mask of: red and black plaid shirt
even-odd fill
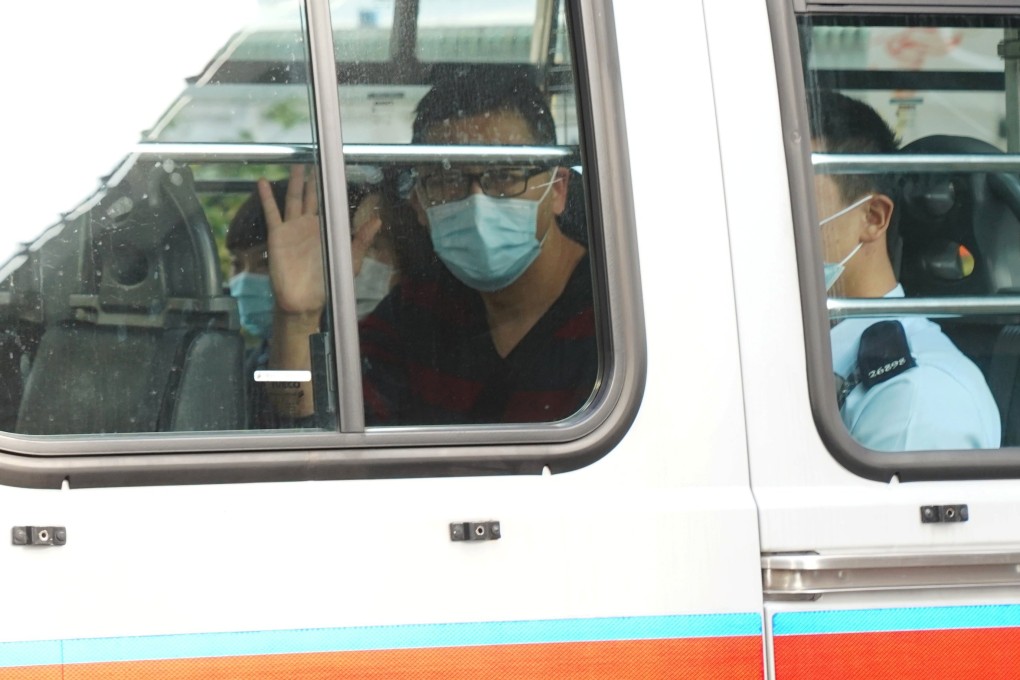
[[[360,325],[366,423],[370,425],[422,425],[545,422],[561,420],[578,411],[592,393],[599,369],[590,270],[587,257],[574,270],[562,294],[506,358],[500,357],[493,346],[481,297],[445,272],[401,283]]]

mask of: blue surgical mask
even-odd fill
[[[851,251],[847,256],[837,263],[824,262],[823,265],[826,289],[827,293],[833,287],[836,282],[844,272],[846,263],[856,254],[863,244],[859,242]],[[848,213],[872,199],[874,195],[868,195],[819,222],[820,227]]]
[[[539,255],[542,244],[536,237],[538,208],[551,189],[553,179],[540,199],[494,198],[477,192],[459,201],[435,205],[426,209],[433,246],[438,257],[456,277],[466,285],[476,290],[490,292],[505,288],[518,279],[531,265]]]
[[[826,291],[829,291],[844,272],[846,263],[856,254],[864,243],[858,243],[845,258],[838,263],[823,263]]]
[[[274,304],[274,298],[269,275],[243,272],[236,275],[229,280],[230,292],[237,302],[242,327],[246,333],[259,338],[268,338],[271,333]]]

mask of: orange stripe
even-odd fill
[[[610,678],[624,680],[642,680],[659,677],[709,677],[720,680],[750,680],[763,677],[761,640],[757,637],[733,637],[491,646],[270,655],[66,665],[63,676],[65,680],[125,680],[143,677],[147,680],[180,680],[185,678],[267,680],[301,679],[390,680],[432,679],[439,680],[529,678]]]
[[[1020,629],[1014,628],[978,629],[778,636],[774,639],[776,680],[814,680],[821,678],[884,680],[929,680],[965,678],[969,680],[1014,679],[1020,677]]]
[[[56,665],[17,667],[0,668],[0,680],[61,680],[61,666]]]

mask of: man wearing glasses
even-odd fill
[[[477,164],[424,163],[415,169],[416,177],[410,200],[442,266],[424,275],[405,279],[360,326],[366,422],[409,425],[556,421],[575,413],[593,391],[597,370],[591,276],[585,246],[563,234],[557,219],[566,208],[568,169],[523,162],[496,165],[484,162]],[[523,78],[508,79],[474,69],[439,80],[418,106],[412,142],[433,145],[555,146],[555,128],[545,97]],[[317,328],[324,298],[292,304],[286,291],[277,290],[278,309],[272,367],[284,369],[307,367],[307,336]],[[315,200],[297,187],[284,212],[297,217],[314,209]],[[272,231],[287,232],[274,201],[264,200]],[[290,415],[311,415],[311,395],[304,395],[288,409]],[[354,234],[355,265],[374,233]],[[282,263],[285,248],[272,249],[269,258]],[[285,287],[285,277],[274,276],[274,288]],[[308,278],[311,267],[305,264],[301,277]]]

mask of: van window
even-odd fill
[[[0,429],[27,435],[74,435],[170,431],[201,432],[257,428],[253,371],[271,333],[272,293],[266,266],[264,224],[230,224],[260,175],[286,175],[289,166],[272,161],[275,155],[314,164],[316,156],[310,117],[311,92],[302,75],[309,69],[298,3],[253,4],[236,2],[213,11],[201,3],[182,4],[161,28],[190,35],[187,45],[171,42],[159,49],[114,25],[90,22],[89,46],[118,45],[117,49],[76,50],[74,62],[42,60],[32,74],[45,88],[67,85],[66,99],[45,112],[57,128],[77,131],[56,146],[63,157],[93,164],[84,177],[68,177],[57,160],[39,174],[25,173],[21,181],[57,187],[74,181],[80,194],[34,197],[35,212],[19,224],[21,241],[0,271],[0,384]],[[10,111],[4,130],[34,129],[33,110]],[[88,181],[107,170],[98,189],[88,189]]]
[[[814,208],[814,222],[799,232],[802,246],[814,264],[803,274],[805,286],[824,286],[830,329],[826,360],[816,363],[819,422],[839,459],[859,457],[858,450],[888,453],[960,450],[960,466],[966,466],[965,453],[1013,445],[1020,441],[1015,333],[1018,326],[1017,285],[1020,280],[1020,166],[1015,155],[1020,146],[1016,97],[1020,49],[1017,17],[949,14],[844,14],[819,11],[796,16],[802,71],[797,90],[812,161],[811,186],[803,188]],[[847,447],[830,431],[835,424],[860,447]]]
[[[369,311],[360,326],[365,418],[367,425],[431,425],[553,422],[571,417],[587,403],[596,383],[599,365],[583,171],[576,145],[579,141],[573,73],[555,65],[563,60],[563,8],[559,4],[524,0],[494,8],[467,1],[423,1],[419,7],[417,58],[428,65],[431,89],[405,91],[390,109],[360,108],[343,122],[368,144],[389,142],[389,130],[373,131],[373,115],[391,118],[393,109],[403,108],[415,161],[377,163],[378,185],[351,188],[377,217],[380,226],[363,260],[355,264],[359,304]],[[373,99],[371,85],[355,87],[355,96]],[[348,160],[349,176],[364,169]],[[363,224],[356,216],[354,246]],[[341,103],[350,89],[341,85]]]
[[[40,193],[0,272],[0,431],[20,436],[17,446],[29,451],[33,437],[162,433],[219,433],[226,449],[344,446],[344,434],[397,427],[420,426],[513,426],[456,440],[488,443],[569,441],[607,382],[605,301],[596,294],[604,262],[593,242],[592,176],[568,27],[576,23],[565,2],[517,0],[498,10],[458,0],[329,5],[337,83],[340,118],[316,117],[323,86],[313,84],[311,36],[321,27],[302,2],[238,2],[207,17],[204,3],[183,3],[166,30],[185,32],[199,24],[195,44],[157,51],[141,43],[117,53],[82,51],[81,73],[110,74],[73,93],[78,103],[45,111],[79,132],[60,139],[62,154],[108,168],[98,188],[78,183],[78,194]],[[362,395],[364,424],[342,419],[342,394]],[[66,63],[41,64],[33,78],[49,84],[64,83]],[[320,137],[326,128],[342,133],[342,156],[320,154]],[[335,219],[323,197],[338,184],[346,204]],[[329,187],[320,180],[326,162],[344,170]],[[285,440],[250,437],[282,430],[306,437]],[[361,375],[337,372],[337,364],[352,358]],[[110,36],[89,36],[98,45],[125,38],[112,28]],[[127,60],[135,87],[118,80]],[[28,113],[3,129],[29,128]],[[149,102],[146,109],[116,105],[126,99]],[[337,338],[357,326],[355,344]],[[53,167],[53,187],[67,183]],[[132,451],[129,437],[116,450]]]

